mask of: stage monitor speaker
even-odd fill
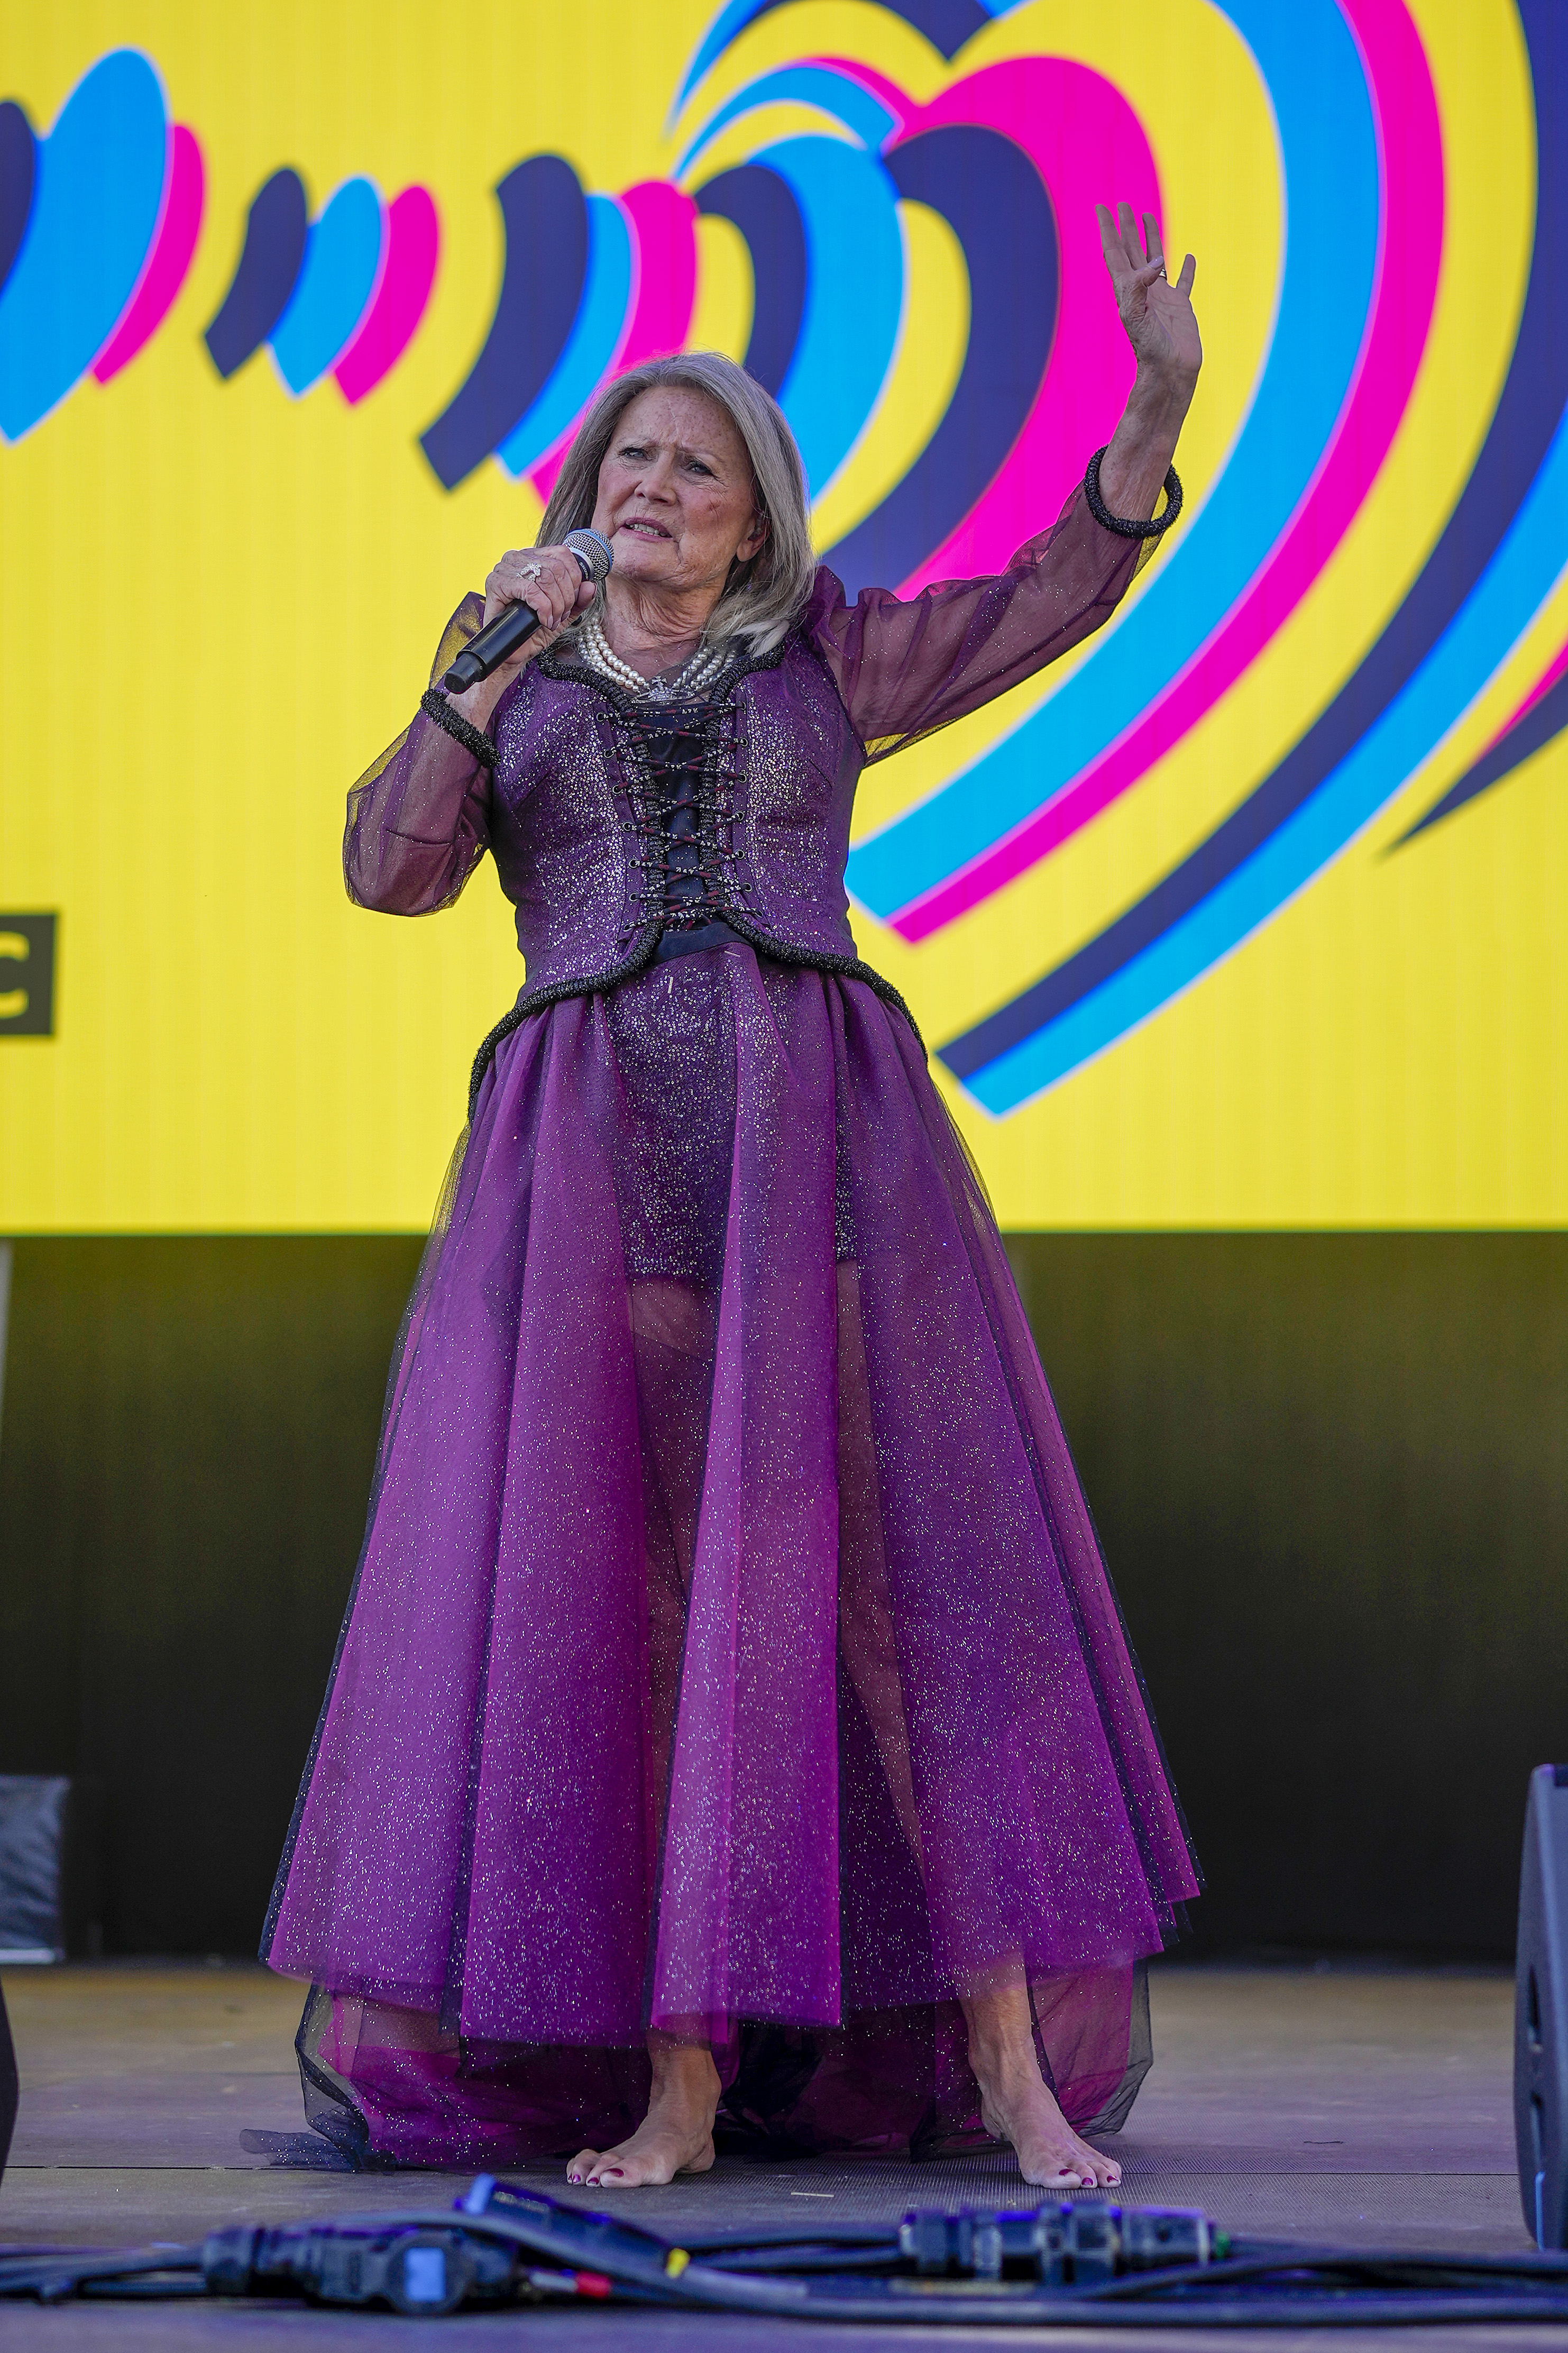
[[[1541,2249],[1568,2247],[1568,1765],[1537,1767],[1531,1778],[1522,1858],[1516,1967],[1514,2106],[1521,2195],[1526,2224]]]
[[[94,1780],[63,1777],[0,1774],[0,1966],[55,1962],[69,1957],[97,1957],[101,1954],[103,1809],[101,1786]]]
[[[19,2094],[18,2073],[3,1992],[0,1989],[0,2182],[3,2180],[17,2110]]]

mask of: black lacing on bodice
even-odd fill
[[[724,917],[739,910],[746,886],[740,879],[733,834],[732,764],[725,758],[726,736],[719,707],[706,703],[639,708],[628,723],[638,755],[630,823],[631,863],[639,879],[631,896],[636,923],[663,925],[656,960],[742,939]]]
[[[622,724],[626,792],[623,820],[632,876],[618,960],[599,973],[524,987],[515,1005],[481,1041],[470,1076],[469,1117],[475,1114],[481,1084],[498,1046],[529,1016],[565,998],[612,990],[654,964],[697,950],[739,944],[779,964],[859,979],[902,1016],[919,1042],[919,1027],[899,991],[857,956],[797,945],[777,935],[768,916],[749,903],[755,887],[747,875],[735,806],[740,752],[734,690],[748,672],[777,667],[787,639],[764,655],[738,655],[708,702],[659,704],[637,698],[552,648],[536,659],[539,673],[588,688],[602,698]]]

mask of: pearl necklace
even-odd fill
[[[674,677],[667,681],[650,680],[616,654],[606,640],[597,612],[591,610],[579,625],[578,637],[585,659],[606,678],[634,696],[662,702],[704,693],[726,665],[730,651],[723,643],[699,649]]]

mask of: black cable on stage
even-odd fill
[[[617,2216],[598,2215],[482,2176],[454,2209],[362,2216],[337,2223],[219,2231],[199,2244],[110,2253],[41,2248],[0,2253],[0,2296],[45,2300],[297,2294],[321,2306],[378,2304],[431,2317],[473,2306],[583,2301],[850,2323],[1159,2328],[1568,2323],[1568,2255],[1496,2256],[1308,2248],[1229,2240],[1197,2212],[1066,2203],[1017,2212],[912,2211],[897,2228],[850,2226],[707,2234],[680,2244]]]

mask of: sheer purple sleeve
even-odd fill
[[[1094,522],[1079,485],[1051,528],[1023,544],[998,575],[932,585],[907,602],[882,589],[866,588],[851,608],[831,572],[820,571],[806,626],[838,684],[848,713],[870,760],[880,759],[977,708],[1058,658],[1103,624],[1114,609],[1152,543],[1121,537]]]
[[[350,899],[362,907],[406,915],[430,913],[455,902],[489,844],[489,774],[462,744],[421,713],[371,765],[350,791],[343,851],[345,881]],[[469,591],[444,631],[430,676],[433,686],[480,626],[483,596]]]

